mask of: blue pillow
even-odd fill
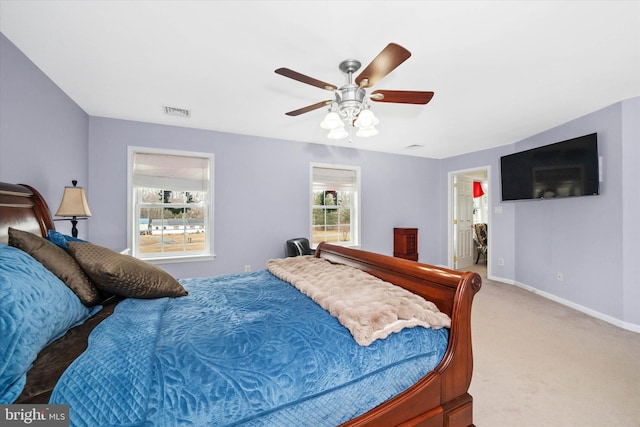
[[[0,404],[10,404],[18,398],[26,382],[26,373],[41,350],[48,344],[63,335],[68,329],[83,322],[102,307],[90,308],[84,306],[76,295],[59,279],[36,260],[21,250],[0,243]]]
[[[55,244],[65,250],[67,250],[67,242],[86,242],[84,240],[67,235],[61,233],[54,230],[48,230],[48,234],[46,238],[49,241]]]

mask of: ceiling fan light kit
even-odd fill
[[[350,135],[349,134],[344,127],[344,126],[338,128],[330,130],[327,136],[330,139],[341,139],[345,138]]]
[[[366,137],[377,135],[379,131],[374,127],[380,122],[371,110],[368,101],[410,104],[427,104],[433,96],[433,92],[376,90],[367,98],[366,88],[372,86],[411,56],[410,52],[398,44],[390,43],[381,52],[360,74],[353,82],[353,74],[360,69],[361,65],[360,61],[353,59],[342,61],[338,68],[347,75],[347,83],[340,88],[336,86],[307,76],[286,68],[278,68],[275,72],[286,77],[327,90],[334,92],[335,99],[323,101],[286,113],[290,116],[296,116],[329,105],[329,111],[320,124],[323,129],[329,130],[327,137],[331,139],[341,139],[351,135],[345,128],[345,124],[358,129],[355,136]]]
[[[366,109],[361,111],[354,123],[355,126],[359,128],[369,128],[374,126],[379,123],[378,119],[373,113],[370,109]]]
[[[371,126],[372,127],[361,128],[360,127],[356,133],[356,136],[363,137],[368,137],[373,136],[378,134],[378,130],[375,127]]]
[[[320,124],[321,128],[328,130],[332,130],[340,127],[344,128],[344,123],[339,115],[335,112],[330,110],[323,120]]]

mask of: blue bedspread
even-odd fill
[[[419,327],[405,330],[365,347],[359,346],[345,328],[327,312],[290,285],[264,270],[258,272],[205,279],[180,280],[190,294],[182,298],[149,300],[128,299],[120,303],[113,314],[96,328],[90,337],[88,350],[69,367],[54,390],[50,403],[69,403],[73,426],[273,426],[296,425],[335,426],[364,412],[406,389],[438,364],[446,350],[448,329],[433,330]]]

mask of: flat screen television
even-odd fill
[[[583,136],[528,150],[501,157],[501,173],[502,201],[560,198],[595,195],[599,195],[599,160],[597,142],[597,133]]]

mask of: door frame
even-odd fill
[[[447,254],[447,268],[454,269],[454,244],[453,203],[455,203],[453,182],[456,175],[470,175],[486,173],[486,178],[487,186],[486,191],[488,208],[487,228],[488,226],[488,241],[493,242],[492,236],[493,228],[490,223],[492,218],[491,199],[491,165],[486,165],[467,169],[452,171],[448,172],[447,187],[448,202],[447,205],[448,210],[447,219],[447,239],[448,243]],[[487,252],[487,276],[490,276],[492,250]]]

